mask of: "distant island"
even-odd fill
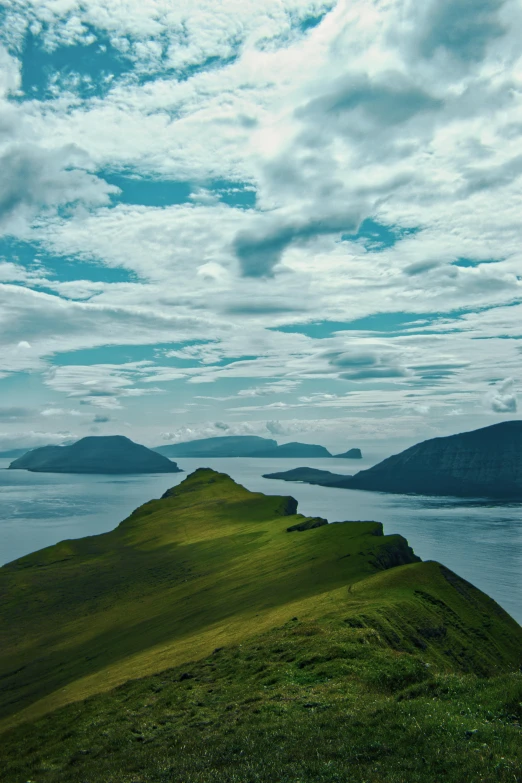
[[[156,447],[154,451],[167,457],[206,458],[254,457],[259,458],[332,458],[333,456],[324,446],[294,442],[279,445],[276,440],[255,436],[219,436],[165,445]],[[352,449],[336,457],[359,459],[363,458],[360,449]]]
[[[152,450],[167,457],[180,457],[193,458],[202,457],[215,458],[244,457],[251,456],[262,450],[277,448],[276,440],[255,436],[220,436],[170,444],[157,447]]]
[[[333,455],[334,458],[357,459],[362,459],[362,451],[358,448],[352,448],[345,452],[340,454]]]
[[[298,482],[324,486],[341,487],[345,487],[349,488],[353,477],[313,468],[307,467],[300,467],[286,471],[263,474],[263,478],[276,479],[293,482]]]
[[[22,469],[35,472],[99,474],[182,473],[176,463],[142,445],[137,444],[125,436],[89,436],[67,446],[45,446],[27,452],[9,465],[9,469]]]
[[[522,421],[517,420],[500,423],[469,432],[431,439],[420,443],[384,460],[371,468],[349,476],[304,468],[278,473],[265,474],[265,478],[311,483],[325,486],[403,494],[418,494],[439,496],[482,497],[501,499],[522,499]]]
[[[281,445],[277,445],[273,448],[267,449],[256,453],[254,456],[261,458],[331,458],[332,456],[326,448],[320,445],[308,444],[297,442],[291,442]]]

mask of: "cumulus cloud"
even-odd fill
[[[284,222],[280,218],[279,225],[266,226],[261,233],[252,232],[247,230],[239,232],[234,241],[234,248],[240,263],[242,274],[246,277],[264,277],[273,275],[274,269],[281,260],[285,249],[293,243],[326,234],[326,235],[355,229],[359,221],[359,212],[356,216],[348,214],[342,215],[333,215],[322,218],[312,218],[307,221],[297,222]]]
[[[88,171],[89,159],[85,152],[74,145],[48,149],[31,144],[13,144],[0,157],[0,168],[2,175],[0,182],[0,229],[14,234],[25,222],[32,220],[42,210],[56,209],[61,206],[83,203],[87,206],[99,206],[109,203],[110,195],[119,192],[118,188],[109,184],[99,177]]]
[[[11,56],[5,47],[0,45],[0,99],[8,95],[17,91],[21,85],[21,68],[20,63],[15,57]]]
[[[496,386],[495,390],[488,397],[489,404],[492,410],[497,413],[516,413],[517,409],[517,399],[514,380],[511,378],[507,378]]]
[[[463,62],[477,62],[484,58],[489,43],[504,34],[506,30],[498,13],[506,3],[502,0],[430,0],[420,11],[421,23],[416,31],[415,40],[420,55],[427,58],[435,58],[441,51]]]

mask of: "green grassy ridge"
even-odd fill
[[[52,710],[135,679],[208,655],[215,647],[239,643],[297,614],[310,618],[349,616],[354,624],[371,629],[396,651],[418,653],[440,669],[487,673],[504,671],[521,664],[522,629],[488,597],[434,563],[420,563],[401,535],[384,536],[380,522],[346,523],[287,533],[287,528],[308,519],[296,514],[295,500],[249,492],[223,474],[201,468],[162,498],[142,506],[110,533],[61,543],[22,558],[0,569],[0,628],[6,629],[0,648],[0,729],[35,719]]]
[[[131,681],[111,691],[65,707],[32,723],[4,732],[0,749],[0,781],[7,783],[208,783],[420,783],[514,783],[522,781],[522,674],[514,673],[484,679],[472,674],[443,673],[428,665],[422,654],[394,651],[380,634],[370,627],[353,627],[352,618],[339,616],[314,621],[295,617],[238,645],[217,649],[205,658],[142,679]]]

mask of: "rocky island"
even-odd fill
[[[340,454],[332,455],[336,458],[355,459],[362,459],[362,451],[358,448],[352,448],[345,452]]]
[[[236,457],[275,458],[332,458],[332,454],[324,447],[319,445],[294,442],[279,445],[275,440],[256,436],[221,436],[158,446],[153,450],[167,457],[204,458],[227,458]],[[356,448],[335,456],[342,458],[360,459],[362,455],[360,450]]]
[[[263,478],[312,484],[321,486],[344,487],[350,487],[352,477],[323,470],[307,467],[298,467],[287,471],[275,472],[267,474],[263,474]]]
[[[276,447],[261,451],[252,456],[260,458],[332,458],[330,452],[324,447],[319,445],[296,442],[291,442],[280,445],[276,445]]]
[[[360,471],[352,476],[333,474],[322,476],[322,472],[307,467],[280,473],[265,474],[265,478],[293,481],[300,481],[334,487],[402,494],[418,494],[438,496],[481,497],[500,499],[522,499],[522,421],[516,420],[503,422],[473,431],[427,440],[386,459],[369,469]]]
[[[96,474],[132,474],[155,473],[175,473],[182,472],[176,463],[142,445],[136,443],[124,436],[89,436],[67,446],[46,446],[29,451],[9,465],[9,469],[22,469],[34,472]]]
[[[252,456],[261,451],[276,448],[278,444],[275,440],[256,436],[220,436],[176,443],[155,447],[154,451],[167,457],[204,458],[218,458],[247,457]]]

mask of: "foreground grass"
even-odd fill
[[[57,544],[0,568],[0,781],[7,783],[323,783],[491,783],[521,783],[522,629],[495,602],[437,562],[420,563],[403,537],[384,534],[377,521],[328,525],[297,515],[294,499],[252,494],[223,474],[199,469],[164,498],[143,505],[111,533]]]
[[[235,783],[364,783],[480,783],[522,781],[522,676],[519,672],[481,680],[474,675],[436,673],[419,655],[392,651],[377,632],[334,619],[310,622],[292,618],[282,626],[237,646],[220,649],[205,659],[126,684],[110,692],[61,709],[34,723],[4,733],[0,750],[0,780],[9,783]]]

